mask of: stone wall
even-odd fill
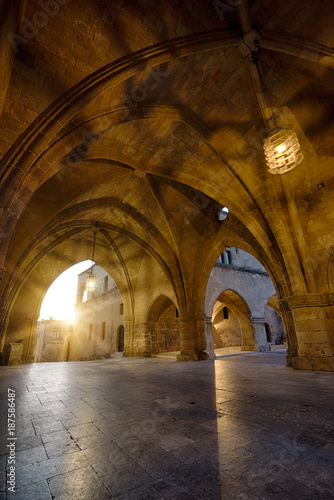
[[[240,325],[237,317],[231,310],[227,309],[228,313],[228,319],[224,319],[224,311],[222,310],[215,316],[212,327],[213,333],[214,347],[219,348],[237,346],[242,346],[242,339]]]
[[[157,323],[157,347],[159,350],[159,352],[172,352],[181,350],[180,335],[180,327],[179,320],[176,315],[176,307],[172,305],[161,315]]]
[[[282,344],[286,339],[286,338],[281,318],[273,309],[266,305],[265,311],[264,318],[265,316],[265,321],[268,325],[270,332],[270,341],[275,344]]]
[[[120,325],[124,325],[124,315],[120,313],[120,306],[123,302],[120,292],[117,288],[107,292],[102,295],[76,306],[76,322],[73,335],[73,340],[70,357],[71,360],[79,360],[100,359],[111,356],[117,349],[117,330]]]
[[[73,331],[73,325],[67,321],[50,319],[48,320],[42,320],[37,322],[37,331],[35,339],[34,356],[34,362],[45,362],[68,361],[68,353],[70,341]]]

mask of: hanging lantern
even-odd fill
[[[90,268],[87,275],[86,284],[86,289],[89,291],[94,291],[96,287],[96,277],[93,272],[93,265],[92,268]]]
[[[296,133],[292,130],[287,128],[273,129],[263,143],[263,147],[269,171],[273,174],[283,174],[293,169],[303,161],[303,156]]]

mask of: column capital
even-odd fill
[[[324,307],[334,305],[334,293],[330,292],[327,292],[322,294],[296,294],[279,301],[279,305],[282,310],[286,310],[305,307]]]
[[[252,317],[251,320],[253,324],[258,323],[262,324],[260,323],[265,323],[265,318],[263,317]]]
[[[196,320],[199,321],[205,321],[206,317],[205,313],[203,312],[196,312],[195,315]]]

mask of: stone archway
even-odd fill
[[[236,292],[232,290],[226,290],[219,295],[216,300],[212,312],[212,317],[213,323],[218,316],[223,310],[224,306],[230,310],[238,321],[240,330],[241,350],[245,350],[256,351],[257,349],[255,338],[254,329],[251,318],[251,312],[245,300]],[[236,330],[236,338],[240,332]]]

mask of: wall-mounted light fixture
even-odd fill
[[[224,221],[227,217],[229,213],[229,209],[228,208],[224,206],[225,207],[221,207],[217,212],[217,218],[220,222]]]

